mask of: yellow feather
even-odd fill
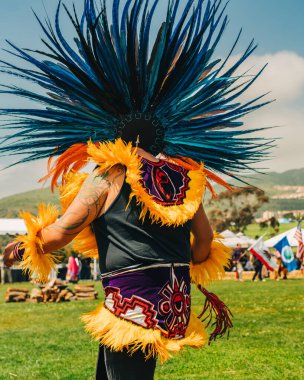
[[[224,277],[225,273],[224,267],[228,266],[231,255],[232,250],[223,244],[219,239],[222,238],[218,235],[216,233],[214,239],[211,245],[210,253],[206,261],[199,264],[190,264],[190,271],[191,281],[197,285],[206,286],[211,282],[215,280],[219,280]]]
[[[161,363],[165,361],[175,353],[179,351],[186,345],[191,347],[198,348],[203,346],[208,343],[208,337],[202,323],[193,315],[191,315],[185,338],[179,339],[169,339],[163,336],[159,329],[147,329],[117,317],[108,310],[102,304],[93,312],[83,315],[82,320],[86,325],[86,329],[93,337],[97,341],[114,351],[121,351],[125,348],[129,348],[130,353],[140,349],[145,353],[146,358],[152,357],[158,357]]]
[[[20,217],[24,219],[27,229],[27,235],[19,236],[17,237],[17,241],[21,242],[20,248],[25,249],[22,262],[20,263],[20,267],[31,276],[35,274],[40,282],[48,282],[48,277],[52,269],[55,269],[55,265],[59,260],[57,256],[50,253],[44,255],[43,248],[43,241],[38,235],[41,230],[47,226],[55,222],[58,216],[58,211],[54,206],[50,205],[40,204],[38,207],[38,216],[36,217],[28,212],[21,212]]]
[[[113,144],[112,142],[95,144],[88,142],[88,153],[92,160],[96,162],[102,171],[106,171],[117,164],[123,164],[126,168],[126,181],[131,187],[132,191],[130,197],[130,201],[134,197],[142,209],[140,217],[143,221],[148,212],[152,222],[159,222],[163,225],[171,225],[178,226],[183,224],[193,217],[198,208],[201,203],[206,184],[206,176],[203,171],[203,164],[199,165],[197,170],[192,170],[188,172],[190,179],[189,188],[186,194],[183,204],[165,207],[155,202],[152,196],[148,194],[141,182],[142,178],[142,173],[141,169],[142,165],[141,161],[131,143],[126,144],[121,139],[117,139]]]
[[[92,230],[90,226],[89,226],[79,233],[73,241],[73,247],[77,252],[81,253],[84,257],[89,258],[94,258],[98,259],[99,257],[97,245],[95,235]]]
[[[64,177],[64,185],[63,185],[59,188],[60,194],[60,198],[62,210],[63,214],[64,213],[74,200],[78,193],[84,182],[88,176],[88,173],[70,172]]]

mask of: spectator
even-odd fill
[[[2,254],[0,259],[1,277],[1,284],[10,283],[12,283],[12,273],[11,268],[5,266],[4,261],[3,263],[3,258]]]
[[[78,268],[78,281],[79,281],[81,277],[82,265],[82,261],[80,256],[76,255],[75,258]]]
[[[73,252],[69,258],[66,278],[66,280],[73,283],[77,283],[79,279],[79,267],[76,260],[76,254],[74,253]]]
[[[237,245],[232,255],[232,260],[234,264],[236,267],[236,280],[237,280],[241,282],[243,281],[242,277],[243,273],[243,266],[241,261],[242,257],[246,255],[246,253],[244,253],[244,249],[242,249],[240,244],[237,244]]]
[[[255,271],[254,275],[252,279],[252,281],[255,281],[257,274],[260,281],[262,281],[263,280],[262,273],[263,264],[262,263],[257,257],[254,257],[254,265]]]
[[[254,269],[254,267],[251,260],[250,255],[247,259],[247,261],[244,267],[244,270],[247,271],[253,271]]]

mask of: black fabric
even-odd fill
[[[259,281],[260,280],[261,282],[263,278],[262,277],[262,272],[263,264],[258,260],[255,265],[255,271],[254,276],[253,276],[252,280],[253,282],[258,274]]]
[[[135,113],[137,114],[130,114],[120,121],[116,131],[116,137],[120,137],[126,142],[132,142],[133,146],[139,144],[138,146],[151,153],[154,155],[156,155],[163,151],[164,143],[164,129],[160,122],[156,117],[149,114]]]
[[[92,226],[95,234],[98,247],[100,267],[101,273],[112,271],[135,265],[147,265],[162,262],[175,263],[173,262],[185,263],[189,263],[191,258],[190,239],[191,221],[187,222],[183,226],[173,227],[162,226],[158,223],[151,224],[148,215],[143,223],[139,218],[141,210],[136,204],[134,197],[127,209],[131,188],[125,181],[117,198],[106,213],[102,216],[94,221]]]
[[[100,346],[99,349],[95,380],[153,380],[156,364],[156,359],[152,358],[146,360],[144,354],[141,350],[137,350],[133,355],[129,355],[126,350],[119,352],[113,352],[104,346]]]

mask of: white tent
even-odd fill
[[[248,244],[246,245],[250,246],[256,242],[256,240],[245,235],[241,232],[240,232],[236,234],[237,237],[241,239],[243,245],[244,245]]]
[[[256,241],[247,236],[240,232],[236,234],[235,234],[229,230],[226,230],[223,232],[219,234],[224,237],[223,242],[225,245],[231,248],[235,248],[239,243],[242,247],[243,248],[247,248],[252,245],[252,244]]]
[[[231,231],[227,229],[228,230],[223,231],[220,235],[225,238],[234,238],[235,236],[235,234]]]
[[[27,230],[24,222],[23,219],[0,219],[0,235],[3,235],[10,234],[8,235],[24,234],[28,231]]]
[[[296,230],[296,227],[293,228],[272,238],[265,241],[266,246],[268,247],[272,247],[276,244],[283,238],[286,236],[289,242],[290,246],[296,247],[298,244],[297,240],[294,238]],[[302,229],[302,238],[304,242],[304,233]]]

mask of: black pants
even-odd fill
[[[263,266],[261,265],[259,265],[255,267],[255,273],[252,279],[254,281],[257,275],[258,275],[259,280],[262,281],[262,268]]]
[[[144,354],[141,350],[137,350],[133,355],[129,355],[126,350],[119,352],[113,352],[104,346],[100,346],[99,351],[96,372],[96,380],[153,380],[156,364],[156,359],[152,358],[146,360]]]

